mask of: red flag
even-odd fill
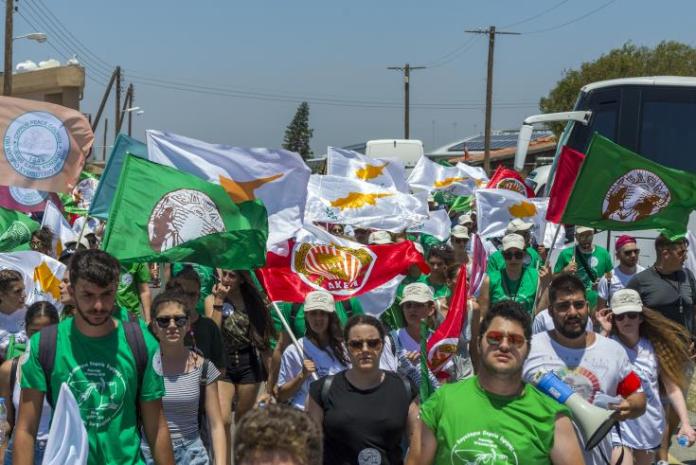
[[[411,265],[417,265],[423,273],[429,273],[429,268],[422,255],[410,240],[394,244],[376,245],[367,246],[333,236],[328,240],[317,232],[313,238],[306,237],[289,241],[289,247],[284,253],[268,251],[266,265],[257,271],[257,276],[272,301],[303,302],[307,293],[313,290],[322,289],[331,293],[336,300],[345,300],[365,293],[386,283],[399,274],[405,275]]]
[[[557,224],[561,224],[561,219],[574,186],[577,177],[585,157],[585,155],[567,146],[564,146],[558,159],[554,180],[551,188],[549,202],[546,216],[546,220]]]
[[[468,298],[466,265],[462,264],[459,270],[456,285],[448,313],[445,319],[430,337],[427,342],[427,358],[428,366],[434,375],[439,379],[448,379],[451,375],[447,369],[451,366],[453,357],[456,353],[459,337],[467,317],[467,302]]]
[[[469,278],[468,295],[469,297],[474,296],[479,289],[485,277],[487,266],[487,260],[488,256],[479,235],[475,234],[473,238],[472,263],[471,270],[471,275]]]
[[[32,189],[27,189],[11,186],[0,186],[0,207],[25,212],[25,213],[40,212],[44,211],[47,200],[51,201],[62,211],[63,207],[58,196],[54,193],[45,192]]]
[[[522,177],[517,171],[506,168],[502,165],[498,165],[487,186],[487,188],[499,188],[511,190],[527,196],[529,198],[535,197],[534,191],[530,187],[526,185]]]

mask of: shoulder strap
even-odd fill
[[[295,331],[295,321],[297,316],[299,312],[299,308],[303,305],[299,303],[292,303],[291,308],[290,317],[288,322],[290,327],[293,332]]]
[[[580,251],[579,246],[575,246],[575,253],[576,259],[584,269],[592,282],[596,281],[597,277],[594,271],[588,264],[582,252]]]
[[[353,316],[353,307],[351,301],[351,299],[348,299],[342,302],[346,313],[346,318],[349,319]]]
[[[139,399],[142,378],[147,364],[147,348],[142,330],[138,322],[136,321],[130,320],[125,322],[122,322],[124,329],[126,339],[135,359],[138,383],[138,395],[137,399]]]
[[[201,430],[203,426],[205,412],[206,398],[206,391],[208,383],[208,364],[210,363],[207,359],[203,359],[199,388],[200,390],[199,394],[198,415],[198,420],[199,430]]]
[[[389,339],[391,346],[391,351],[393,356],[396,357],[397,353],[396,341],[391,331],[390,331],[388,332],[387,333],[387,338]]]
[[[329,395],[330,391],[335,375],[330,375],[325,377],[324,382],[321,389],[320,396],[322,404],[322,408],[325,410]]]
[[[39,362],[43,370],[46,386],[46,400],[53,409],[53,403],[51,381],[51,377],[55,363],[57,336],[57,325],[54,324],[43,328],[40,331],[39,349],[38,356]]]
[[[127,310],[127,317],[129,322],[135,322],[138,320],[138,316],[130,311]]]
[[[17,372],[19,357],[14,357],[11,362],[10,383],[10,402],[14,401],[13,400],[14,389],[16,384]]]

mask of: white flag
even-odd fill
[[[411,195],[402,193],[392,189],[385,189],[368,183],[335,176],[311,175],[308,186],[307,201],[305,209],[305,223],[314,222],[325,222],[334,223],[399,232],[424,221],[428,217],[417,212],[422,208],[421,202]]]
[[[405,275],[398,275],[383,285],[357,297],[365,313],[373,316],[378,317],[389,308],[390,308],[396,299],[396,296],[399,285],[405,277]]]
[[[405,169],[401,161],[383,158],[372,158],[350,150],[328,147],[327,154],[327,175],[339,176],[354,180],[364,181],[388,189],[394,189],[408,194],[409,190],[405,175]]]
[[[310,173],[309,169],[297,153],[279,149],[253,148],[242,148],[205,142],[177,135],[151,130],[147,130],[148,157],[151,161],[178,169],[222,185],[236,202],[254,199],[262,200],[268,212],[269,234],[267,245],[275,244],[291,237],[301,228],[304,208],[306,201],[306,188]]]
[[[456,166],[460,171],[466,174],[474,179],[475,184],[477,188],[481,188],[486,186],[489,180],[489,178],[483,168],[479,167],[474,167],[461,162],[457,162]]]
[[[471,195],[474,191],[476,187],[475,178],[456,167],[446,167],[434,162],[423,155],[418,161],[408,179],[409,185],[415,190],[423,190],[428,192],[439,191],[445,191],[455,195]]]
[[[26,307],[35,302],[45,300],[51,302],[59,311],[63,308],[60,299],[60,285],[67,267],[59,261],[41,253],[33,251],[21,251],[9,253],[0,253],[0,269],[13,269],[23,274],[26,296]]]
[[[478,189],[475,194],[477,211],[478,233],[483,238],[487,238],[503,236],[509,222],[516,218],[535,224],[533,235],[541,230],[543,235],[543,229],[546,222],[545,217],[545,210],[549,199],[538,199],[543,201],[536,203],[522,195],[507,189]],[[539,239],[543,240],[543,236]]]
[[[694,249],[696,246],[696,237],[689,229],[686,239],[688,240],[689,246],[687,249],[687,257],[684,266],[688,269],[693,273],[696,274],[696,252]]]
[[[62,383],[52,419],[42,465],[87,465],[89,448],[87,432],[80,414],[80,409],[74,396],[66,383]]]
[[[46,203],[42,220],[41,227],[46,226],[53,234],[53,253],[55,257],[60,257],[67,243],[72,242],[77,242],[78,236],[73,230],[68,222],[57,207],[49,199]]]
[[[436,237],[439,241],[445,241],[449,238],[451,230],[451,221],[447,211],[442,209],[429,212],[429,217],[423,222],[408,229],[408,232],[423,233]]]

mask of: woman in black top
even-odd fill
[[[352,367],[338,374],[320,379],[311,384],[307,411],[324,429],[324,465],[400,465],[404,463],[404,452],[400,446],[405,433],[414,447],[416,440],[413,434],[418,419],[417,389],[411,382],[402,378],[398,374],[380,370],[379,363],[385,339],[385,331],[378,319],[368,315],[356,315],[347,322],[344,332]]]

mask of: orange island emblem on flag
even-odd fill
[[[306,243],[301,243],[296,246],[293,252],[292,267],[293,271],[298,274],[302,281],[314,288],[328,290],[339,295],[343,294],[350,295],[361,289],[368,279],[376,258],[375,254],[370,250],[366,248],[355,249],[334,244],[328,245],[318,245]]]
[[[368,180],[376,178],[380,176],[383,172],[388,163],[383,163],[385,164],[379,165],[365,164],[365,166],[355,171],[355,174],[358,179],[364,180]]]
[[[379,198],[389,197],[395,195],[388,193],[372,193],[350,192],[344,197],[331,201],[330,205],[335,208],[339,208],[340,210],[351,209],[358,209],[370,205],[374,206]]]

